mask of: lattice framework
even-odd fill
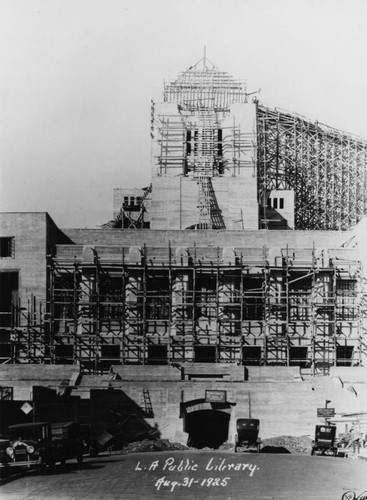
[[[258,105],[257,113],[258,125],[258,181],[260,200],[268,190],[287,189],[295,191],[295,229],[322,230],[347,230],[354,226],[367,212],[367,141],[321,124],[311,122],[302,117],[271,109]]]

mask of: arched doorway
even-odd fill
[[[220,447],[228,438],[229,426],[232,403],[208,403],[203,398],[182,403],[181,414],[184,420],[184,430],[188,435],[187,446],[200,449],[206,447],[216,449]]]

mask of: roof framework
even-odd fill
[[[237,80],[227,73],[220,70],[204,56],[200,61],[183,72],[179,74],[178,78],[174,81],[164,85],[164,102],[177,102],[184,108],[192,111],[196,110],[213,109],[220,111],[228,111],[230,104],[247,102],[247,96],[246,87],[244,83]]]

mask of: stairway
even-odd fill
[[[198,176],[197,181],[199,189],[199,220],[198,229],[225,229],[225,225],[221,211],[218,205],[214,189],[212,183],[211,178],[207,176]]]

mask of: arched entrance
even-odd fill
[[[233,403],[209,403],[204,399],[196,399],[181,404],[181,415],[184,420],[183,424],[184,430],[188,435],[187,446],[200,449],[206,447],[214,449],[218,448],[228,439],[228,435],[231,410]]]

